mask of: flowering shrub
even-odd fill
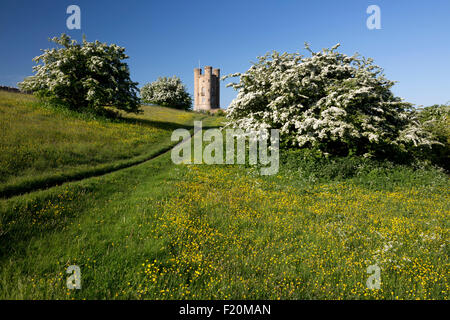
[[[445,105],[433,105],[419,110],[418,117],[424,129],[430,133],[433,139],[440,143],[438,144],[434,144],[431,151],[429,149],[425,154],[427,159],[431,159],[432,162],[442,167],[450,172],[450,103]]]
[[[50,40],[62,47],[44,50],[43,54],[32,59],[39,65],[32,67],[36,74],[29,77],[19,84],[21,89],[35,92],[40,96],[57,102],[75,110],[86,110],[103,111],[105,106],[112,106],[128,112],[139,112],[139,99],[137,95],[137,83],[131,81],[128,65],[121,60],[129,58],[124,53],[125,49],[114,44],[110,45],[97,41],[89,42],[83,39],[82,46],[65,34],[61,34],[61,38],[55,37]]]
[[[174,76],[170,78],[165,77],[161,77],[157,80],[151,83],[148,83],[142,87],[140,92],[141,96],[143,102],[155,104],[163,106],[171,107],[179,109],[190,109],[192,104],[192,100],[186,89],[184,85],[178,77]]]
[[[339,45],[314,53],[306,43],[306,49],[312,54],[309,58],[296,53],[279,53],[275,51],[258,58],[258,62],[254,63],[247,72],[228,75],[222,78],[240,77],[240,82],[227,84],[238,91],[237,97],[230,104],[227,114],[229,126],[258,131],[268,128],[279,128],[283,145],[290,147],[315,147],[322,152],[339,155],[354,154],[374,155],[378,153],[387,153],[395,149],[404,150],[411,146],[430,145],[429,135],[420,127],[410,104],[394,96],[390,89],[395,83],[385,78],[380,67],[373,64],[373,60],[364,58],[357,55],[349,56],[336,51]]]

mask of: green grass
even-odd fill
[[[107,174],[0,201],[0,299],[7,299],[275,299],[449,299],[449,243],[450,183],[447,175],[434,168],[419,168],[351,159],[329,160],[319,164],[294,156],[283,155],[280,172],[275,176],[260,177],[258,168],[243,166],[173,165],[169,152],[149,161]],[[74,264],[81,268],[82,289],[71,291],[66,288],[66,267]],[[367,267],[376,263],[381,269],[381,290],[371,290],[366,287]],[[217,124],[215,118],[207,118],[209,125]]]
[[[173,144],[170,140],[170,135],[176,127],[190,127],[195,119],[205,118],[204,116],[194,113],[159,107],[143,107],[143,115],[123,114],[124,119],[113,120],[86,115],[80,115],[66,110],[53,107],[45,107],[32,96],[14,93],[0,92],[0,127],[2,128],[0,138],[0,198],[55,185],[67,181],[76,180],[112,171],[142,162],[169,149]]]

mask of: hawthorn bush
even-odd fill
[[[427,149],[422,151],[419,156],[422,155],[422,158],[429,159],[433,163],[438,165],[450,172],[450,105],[433,105],[419,110],[418,115],[419,120],[423,128],[431,134],[433,140],[437,141],[439,144],[433,144],[431,151]]]
[[[290,148],[311,148],[316,149],[323,154],[340,155],[388,156],[397,151],[404,152],[419,146],[430,146],[432,142],[430,133],[424,130],[417,119],[417,113],[412,109],[410,104],[394,96],[390,89],[395,83],[386,79],[381,68],[373,64],[373,60],[356,55],[348,56],[337,51],[339,45],[314,53],[306,43],[306,48],[312,55],[307,57],[294,53],[279,53],[275,51],[261,57],[244,73],[235,73],[221,78],[239,77],[239,81],[227,84],[238,91],[237,97],[231,102],[227,112],[228,126],[257,131],[273,128],[280,129],[281,145]]]
[[[105,112],[105,107],[114,107],[129,112],[139,113],[139,103],[137,83],[131,81],[128,65],[123,60],[129,57],[124,53],[125,49],[114,44],[108,45],[99,41],[89,42],[84,38],[82,44],[78,44],[75,40],[71,40],[68,35],[62,33],[61,37],[55,37],[50,40],[60,46],[56,48],[45,49],[43,54],[32,59],[39,65],[33,67],[35,75],[28,77],[18,85],[22,90],[33,91],[39,96],[77,111],[84,111]]]
[[[151,83],[147,83],[142,87],[140,92],[142,101],[148,103],[174,108],[187,110],[191,109],[192,104],[192,100],[184,85],[178,77],[174,76],[169,78],[165,77],[161,77],[157,80]]]

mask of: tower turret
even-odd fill
[[[195,106],[199,105],[200,98],[199,95],[199,84],[201,73],[201,69],[199,68],[195,68],[194,71],[194,108],[195,110]]]
[[[214,92],[215,90],[215,96],[216,98],[213,104],[213,107],[218,108],[220,108],[220,69],[216,68],[217,69],[213,69],[213,76],[217,77],[216,78],[216,81],[214,81],[215,85]]]
[[[220,69],[214,69],[210,66],[204,66],[204,74],[202,74],[202,70],[197,68],[194,69],[194,111],[206,111],[219,108],[220,106]]]

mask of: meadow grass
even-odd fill
[[[34,193],[0,201],[0,298],[53,299],[449,299],[449,226],[450,200],[448,176],[441,171],[431,168],[414,169],[406,166],[369,164],[352,175],[333,175],[333,162],[320,166],[330,172],[327,178],[322,172],[283,162],[278,175],[264,177],[259,175],[259,168],[245,166],[195,165],[173,165],[168,153],[147,162],[102,176],[71,183]],[[66,289],[66,267],[74,264],[80,266],[82,274],[82,290]],[[375,264],[381,268],[381,287],[378,291],[367,288],[367,266]]]
[[[0,91],[0,198],[47,187],[67,181],[75,180],[108,172],[139,163],[167,150],[174,144],[170,140],[170,135],[175,128],[192,126],[193,119],[205,118],[200,114],[167,108],[143,106],[144,113],[137,116],[133,114],[122,114],[123,118],[114,120],[90,115],[82,115],[63,109],[48,106],[30,95],[4,92]]]

